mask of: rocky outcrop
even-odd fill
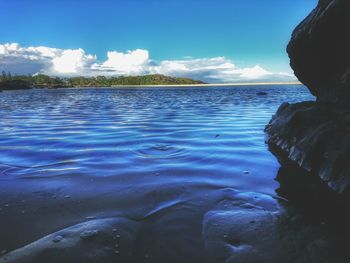
[[[350,0],[320,0],[317,6],[310,14],[294,31],[287,49],[291,62],[291,66],[299,80],[307,86],[312,94],[316,96],[316,102],[303,102],[295,104],[285,103],[281,105],[276,114],[266,128],[267,142],[274,153],[282,160],[293,161],[305,170],[320,177],[336,192],[344,194],[349,192],[350,184],[350,45]]]

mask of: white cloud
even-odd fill
[[[156,73],[175,76],[183,76],[203,80],[210,83],[226,82],[259,81],[291,81],[296,79],[293,74],[283,73],[274,73],[270,72],[258,65],[252,67],[242,68],[237,67],[232,61],[224,57],[216,57],[214,58],[191,59],[163,61],[158,65],[152,68],[152,71]]]
[[[91,65],[96,61],[96,56],[86,54],[84,49],[66,50],[41,46],[37,47],[22,47],[16,43],[12,43],[10,44],[6,44],[0,45],[0,69],[14,73],[21,74],[26,74],[43,73],[51,75],[64,76],[89,74]]]
[[[108,59],[101,64],[94,64],[93,68],[101,71],[108,70],[116,73],[130,75],[134,75],[147,73],[147,69],[150,62],[149,57],[149,51],[145,50],[138,49],[134,51],[128,51],[127,53],[123,53],[114,51],[108,52],[107,55]]]
[[[37,47],[22,47],[16,43],[9,44],[0,44],[0,70],[10,71],[19,74],[29,74],[42,73],[55,76],[88,76],[105,75],[109,76],[128,75],[161,74],[178,77],[187,77],[202,80],[209,83],[222,82],[263,81],[290,81],[296,79],[293,74],[287,73],[276,73],[270,72],[259,65],[244,68],[238,67],[229,59],[222,57],[206,58],[196,59],[189,57],[179,60],[165,60],[157,63],[151,60],[148,50],[138,49],[124,53],[123,52],[111,51],[107,53],[107,60],[100,62],[95,55],[88,54],[82,49],[60,49],[41,46]]]
[[[91,64],[96,61],[96,56],[88,55],[86,55],[84,50],[80,49],[76,49],[78,50],[65,50],[58,53],[52,60],[52,74],[55,74],[55,72],[59,74],[82,74],[86,73],[86,71]]]

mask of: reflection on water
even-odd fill
[[[319,259],[317,251],[330,244],[325,239],[326,231],[318,230],[319,226],[295,223],[293,215],[281,205],[288,196],[279,196],[275,193],[280,184],[274,180],[280,166],[264,143],[264,127],[282,101],[294,102],[312,99],[303,86],[265,86],[261,87],[208,88],[66,89],[4,92],[0,94],[0,233],[0,250],[7,252],[35,241],[39,241],[15,253],[4,255],[12,262],[24,252],[28,260],[22,262],[38,262],[38,255],[60,253],[66,262],[76,262],[73,255],[81,255],[82,250],[87,249],[85,262],[118,262],[268,262],[280,262],[281,258],[288,262],[327,262]],[[333,252],[329,249],[322,259],[327,259]],[[268,96],[257,96],[262,89]],[[93,245],[84,241],[90,238]]]

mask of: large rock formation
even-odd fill
[[[316,174],[335,191],[342,194],[349,192],[350,184],[350,0],[320,0],[317,6],[311,13],[294,31],[287,49],[291,62],[291,66],[299,80],[307,86],[312,94],[316,96],[316,102],[303,102],[291,105],[287,103],[282,104],[273,118],[266,128],[267,141],[273,152],[279,156],[282,161],[292,161],[312,174]]]

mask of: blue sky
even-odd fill
[[[185,60],[187,64],[197,60],[203,64],[205,59],[223,58],[222,63],[231,63],[238,69],[260,67],[267,72],[291,72],[285,50],[292,30],[312,9],[316,4],[316,0],[203,0],[64,0],[0,0],[0,21],[2,28],[0,36],[0,44],[11,43],[18,43],[18,48],[25,48],[42,46],[61,50],[56,52],[59,56],[66,50],[83,50],[85,55],[93,55],[76,73],[82,74],[87,73],[86,67],[94,64],[93,70],[101,73],[116,71],[116,74],[128,73],[132,74],[148,72],[153,65],[159,65],[164,61],[174,61],[180,63],[172,66],[178,68],[184,65],[179,62]],[[133,56],[132,52],[138,50],[147,51],[147,67],[129,71],[117,68],[122,63],[129,63]],[[24,59],[8,59],[14,54],[6,47],[6,57],[0,49],[0,67],[15,70],[8,65],[18,60],[18,68],[23,68]],[[121,59],[120,62],[103,64],[109,59],[107,51],[114,51],[124,55],[131,55],[130,59],[124,56],[114,57]],[[56,71],[43,68],[53,66],[46,60],[32,67],[47,72],[57,73]],[[173,74],[184,74],[184,70]],[[220,81],[217,73],[218,80],[213,77],[213,81]],[[196,72],[195,76],[200,77],[200,73]],[[215,61],[216,66],[221,63]],[[29,69],[30,65],[24,68]]]

